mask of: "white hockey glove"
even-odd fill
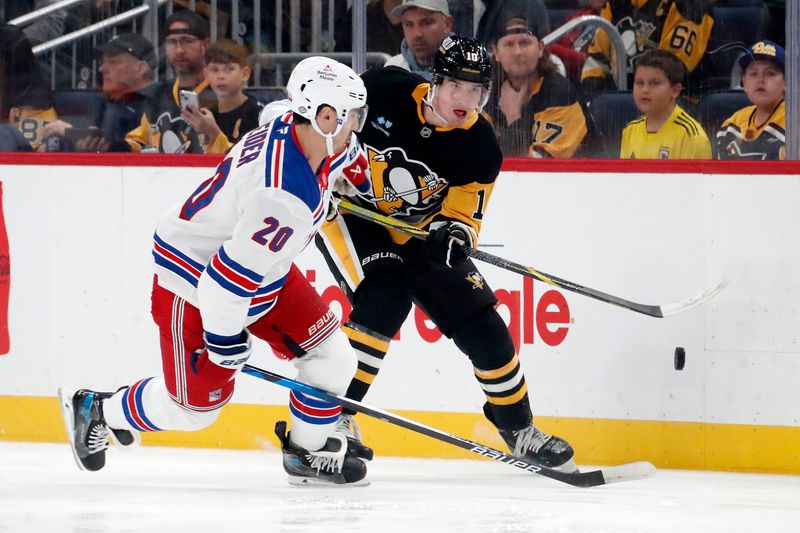
[[[430,224],[428,237],[425,242],[426,251],[430,261],[452,267],[462,264],[468,257],[465,247],[473,247],[472,231],[470,227],[460,222],[452,221],[437,221]]]
[[[335,170],[332,173],[331,179],[334,179],[333,190],[342,196],[349,197],[353,197],[359,194],[367,194],[371,189],[371,176],[367,152],[354,133],[347,148],[347,153],[345,161]]]
[[[234,375],[241,369],[249,358],[251,351],[251,341],[249,332],[244,328],[238,339],[232,340],[223,337],[211,336],[204,334],[204,340],[207,350],[207,362],[198,367],[198,374],[209,378],[220,377],[219,370],[224,369],[234,372],[229,375],[225,373],[228,379],[233,379]]]

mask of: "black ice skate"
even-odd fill
[[[353,415],[342,413],[337,421],[335,431],[346,436],[348,443],[348,448],[347,453],[365,461],[372,461],[374,454],[372,449],[361,442],[361,434],[357,423]]]
[[[335,432],[329,437],[326,444],[321,450],[309,451],[298,447],[290,442],[289,435],[286,431],[287,425],[285,421],[277,421],[275,428],[275,432],[282,444],[283,460],[283,467],[289,475],[289,483],[298,486],[322,486],[339,485],[362,486],[370,483],[365,478],[367,470],[366,463],[347,451],[347,440],[345,436]]]
[[[548,435],[532,425],[517,431],[499,429],[499,433],[509,447],[513,456],[546,467],[568,473],[579,472],[573,460],[574,452],[570,444],[560,437]]]
[[[105,464],[105,451],[109,444],[110,430],[114,435],[115,441],[123,448],[133,447],[139,443],[140,438],[137,432],[110,429],[104,420],[101,401],[112,396],[114,393],[105,393],[82,389],[74,392],[59,387],[58,393],[68,438],[71,446],[76,463],[81,470],[97,471],[103,468]]]

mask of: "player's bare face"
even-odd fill
[[[431,65],[435,51],[439,45],[452,28],[452,19],[439,12],[414,7],[406,9],[403,13],[401,21],[406,42],[414,55],[417,62],[422,65]]]
[[[494,50],[496,60],[500,63],[507,76],[511,78],[527,77],[536,72],[538,63],[543,54],[544,46],[536,37],[526,34],[510,34],[499,39]]]
[[[189,34],[173,34],[167,36],[165,40],[165,46],[168,63],[178,75],[194,75],[198,74],[203,70],[205,63],[204,56],[206,49],[207,40],[201,39]],[[169,29],[189,29],[188,24],[179,21],[171,24]]]
[[[671,112],[675,101],[680,93],[681,84],[672,85],[662,70],[654,67],[642,66],[637,68],[634,79],[633,94],[634,101],[639,111],[645,114],[658,115]]]
[[[478,83],[450,78],[446,78],[437,88],[433,104],[436,111],[449,125],[455,127],[462,126],[476,115],[485,90],[484,86]]]
[[[750,63],[745,70],[742,82],[746,94],[751,102],[757,106],[771,109],[778,105],[781,100],[785,98],[786,86],[784,74],[778,66],[770,61],[756,60]]]

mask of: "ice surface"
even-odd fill
[[[371,486],[359,488],[300,488],[288,486],[278,453],[144,447],[129,453],[111,449],[105,470],[95,473],[78,471],[67,445],[0,442],[0,533],[213,532],[389,532],[414,531],[586,533],[800,532],[800,477],[660,470],[655,478],[588,489],[574,488],[500,464],[478,461],[376,458],[370,465]]]

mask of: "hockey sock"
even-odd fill
[[[359,401],[363,399],[378,373],[389,347],[390,339],[351,322],[349,322],[343,326],[343,330],[355,352],[358,358],[358,367],[346,393],[347,397]],[[349,415],[356,413],[345,410]]]

